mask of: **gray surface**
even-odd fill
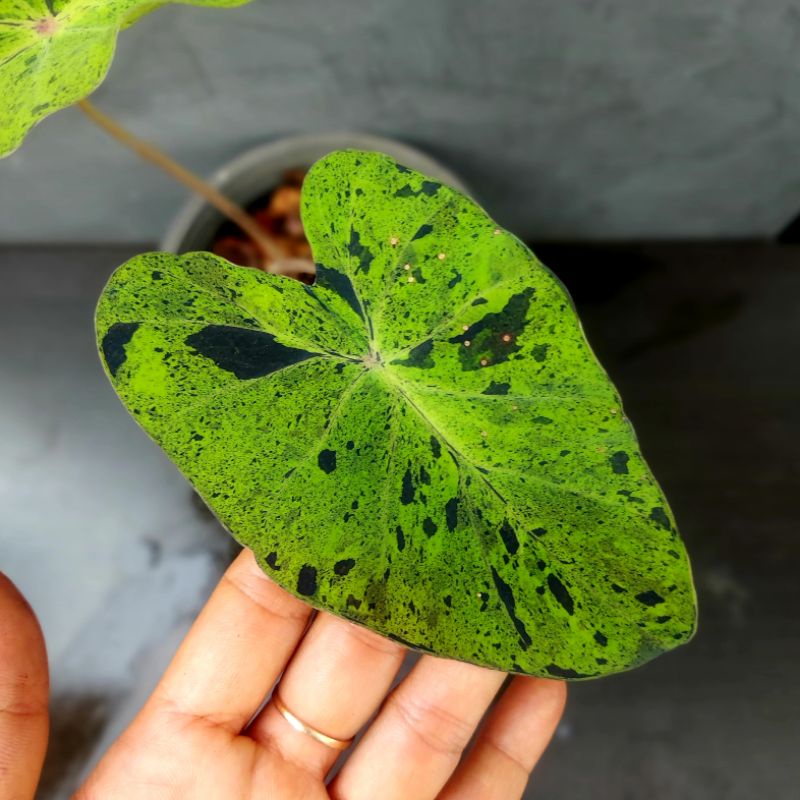
[[[800,252],[797,248],[652,246],[583,252],[562,247],[540,250],[573,291],[593,345],[618,384],[652,466],[666,488],[693,559],[701,609],[700,631],[692,644],[633,673],[573,686],[565,720],[534,778],[529,796],[554,800],[750,800],[754,797],[793,800],[800,784],[797,665],[800,661],[797,609],[800,603],[797,489],[800,477],[800,362],[790,356],[800,338]],[[42,799],[60,800],[139,707],[225,563],[229,541],[193,503],[188,486],[125,413],[105,380],[94,350],[92,306],[109,271],[132,251],[126,248],[6,249],[0,252],[0,567],[19,583],[41,618],[49,645],[53,679],[54,732]]]
[[[628,247],[591,250],[539,249],[573,291],[590,340],[619,388],[646,455],[668,495],[693,562],[700,606],[699,632],[691,644],[633,673],[574,687],[567,725],[571,735],[553,748],[536,779],[543,798],[651,800],[750,800],[755,797],[797,799],[800,784],[797,665],[800,661],[800,530],[797,495],[800,478],[800,361],[795,357],[800,336],[800,248],[755,246]]]
[[[736,237],[771,234],[779,230],[800,207],[800,163],[795,152],[800,118],[800,72],[797,68],[800,16],[797,0],[496,0],[338,0],[257,0],[240,9],[214,10],[175,7],[160,10],[123,35],[109,79],[95,97],[98,105],[204,174],[252,145],[286,132],[356,129],[396,136],[420,144],[461,172],[499,221],[523,235],[551,238]],[[156,241],[185,193],[150,168],[142,166],[71,109],[43,122],[20,152],[0,165],[0,241]]]
[[[94,354],[93,305],[111,268],[133,253],[130,248],[61,250],[0,250],[0,526],[0,568],[15,581],[39,614],[47,641],[52,674],[53,738],[43,798],[67,798],[52,787],[69,785],[133,714],[214,583],[230,550],[229,539],[193,500],[190,488],[153,443],[142,434],[118,402]]]

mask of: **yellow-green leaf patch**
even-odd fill
[[[112,60],[118,32],[154,9],[171,2],[203,6],[237,6],[250,0],[90,0],[0,0],[0,153],[0,157],[7,155],[18,147],[31,127],[45,117],[86,97],[102,82]]]
[[[130,261],[113,274],[97,310],[98,343],[107,371],[122,400],[145,430],[164,448],[237,540],[251,548],[269,575],[296,596],[421,650],[514,672],[572,679],[592,677],[630,668],[690,639],[695,625],[695,600],[688,559],[666,500],[644,461],[614,387],[590,350],[566,290],[518,239],[500,228],[468,198],[379,154],[348,151],[331,154],[313,167],[303,188],[303,218],[319,270],[314,286],[234,266],[208,254],[146,254]]]

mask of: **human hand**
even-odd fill
[[[505,679],[504,673],[424,655],[394,690],[388,692],[406,652],[399,644],[331,615],[319,612],[309,626],[312,609],[270,581],[246,549],[228,569],[145,706],[76,794],[75,800],[205,798],[220,800],[260,797],[278,800],[361,799],[512,800],[523,793],[530,772],[547,745],[562,714],[567,690],[562,682],[516,676],[489,712],[467,756],[461,756]],[[47,740],[47,668],[44,644],[34,616],[10,581],[0,576],[0,798],[33,798]],[[314,729],[345,743],[377,714],[332,781],[325,778],[342,752],[294,728],[276,705],[276,693],[290,713]],[[258,711],[279,677],[278,689],[263,709]]]

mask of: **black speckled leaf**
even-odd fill
[[[303,190],[304,220],[319,269],[314,287],[231,265],[207,254],[139,256],[116,271],[101,299],[96,319],[100,349],[114,386],[139,423],[161,444],[237,539],[253,549],[264,568],[277,582],[309,602],[422,650],[515,672],[578,680],[630,668],[691,638],[695,624],[695,600],[688,560],[666,500],[644,461],[617,394],[587,344],[575,312],[562,286],[515,237],[500,229],[469,199],[380,155],[348,151],[329,155],[311,170]]]

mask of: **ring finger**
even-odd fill
[[[403,660],[405,652],[403,647],[366,629],[321,611],[316,618],[286,669],[277,691],[284,706],[300,721],[320,733],[338,740],[349,740],[363,727],[383,699]],[[247,732],[256,741],[277,748],[285,759],[301,766],[313,775],[323,779],[341,752],[295,729],[278,709],[274,697],[256,718]]]

